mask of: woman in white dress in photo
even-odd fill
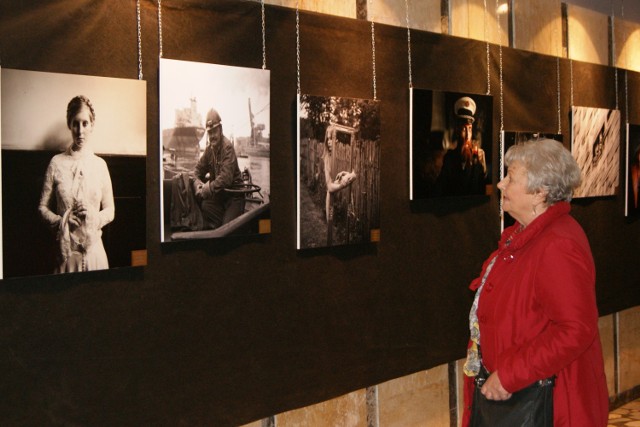
[[[54,273],[76,272],[105,269],[109,268],[108,258],[102,242],[102,228],[113,220],[115,212],[112,185],[106,162],[91,151],[90,138],[95,124],[95,112],[90,100],[83,96],[76,96],[69,103],[67,109],[67,125],[71,132],[72,143],[65,151],[53,157],[48,166],[45,177],[39,205],[40,214],[55,232],[58,244],[58,264]]]

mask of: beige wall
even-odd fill
[[[378,415],[380,427],[436,427],[449,425],[449,390],[448,365],[442,365],[435,368],[392,380],[378,385]]]
[[[415,29],[432,32],[440,33],[442,32],[440,4],[442,0],[436,0],[402,1],[371,1],[368,6],[368,18],[376,22],[394,26],[407,27],[407,6],[409,10],[409,27]]]
[[[587,9],[572,5],[568,5],[567,11],[568,19],[568,54],[570,59],[604,65],[608,65],[608,47],[609,43],[608,30],[609,26],[608,21],[608,16],[603,14],[597,13]]]
[[[634,71],[640,71],[640,24],[617,19],[614,21],[615,39],[615,60],[618,67]]]
[[[276,427],[301,427],[305,426],[324,427],[346,426],[355,427],[367,427],[366,390],[358,390],[334,399],[303,408],[276,415],[275,420]]]
[[[508,14],[496,14],[495,2],[491,0],[486,1],[487,6],[485,14],[484,0],[450,0],[450,23],[451,29],[450,34],[461,37],[490,42],[496,44],[508,45]]]
[[[562,9],[560,0],[538,0],[526,2],[520,1],[515,2],[514,9],[514,25],[515,29],[514,42],[514,48],[520,49],[553,56],[564,56],[562,41]]]
[[[562,47],[562,25],[561,0],[514,1],[514,38],[512,47],[547,55],[566,57],[576,60],[609,66],[609,16],[574,5],[567,4],[568,22],[568,52]],[[497,14],[497,4],[507,3],[503,0],[450,0],[449,20],[446,24],[451,35],[508,46],[508,13]],[[407,7],[409,11],[409,26],[414,29],[442,33],[441,0],[366,0],[369,20],[387,25],[407,27]],[[618,67],[640,72],[640,25],[617,18],[614,22],[616,35],[615,46],[616,63]],[[298,3],[300,10],[334,15],[349,18],[357,18],[357,0],[265,0],[266,4],[295,8]]]
[[[265,4],[295,8],[298,4],[299,10],[315,12],[351,18],[356,18],[356,0],[265,0]]]
[[[640,385],[640,307],[636,307],[631,309],[623,311],[619,313],[618,327],[619,359],[619,384],[620,392],[629,390],[635,386]]]

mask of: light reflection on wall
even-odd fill
[[[568,5],[568,33],[569,38],[568,42],[569,58],[575,60],[599,64],[604,65],[608,65],[608,39],[608,16],[583,8],[571,5]]]
[[[495,4],[489,0],[485,15],[484,0],[450,0],[451,10],[451,35],[462,37],[508,46],[508,14],[497,14]]]
[[[414,29],[438,33],[442,33],[441,14],[441,0],[430,0],[410,1],[405,4],[404,0],[402,1],[381,1],[378,0],[367,3],[368,19],[380,23],[402,27],[406,27],[407,23],[407,5],[409,10],[409,27]]]
[[[562,45],[562,35],[561,0],[537,0],[533,2],[513,2],[515,11],[508,11],[508,2],[500,0],[497,6],[495,0],[449,0],[449,35],[463,37],[508,46],[508,32],[509,18],[513,13],[515,26],[513,47],[546,55],[568,57]],[[570,59],[609,66],[609,15],[571,4],[567,4],[568,14],[568,55]],[[406,6],[409,5],[409,20],[411,28],[441,33],[441,19],[440,0],[405,1],[401,0],[360,0],[366,3],[370,20],[387,25],[406,27]],[[640,71],[640,24],[624,20],[618,16],[614,18],[616,66],[634,71]],[[352,18],[356,18],[357,0],[265,0],[266,4],[295,8],[298,3],[301,10]]]
[[[620,20],[615,20],[616,60],[616,66],[633,71],[640,71],[640,24],[632,22]]]

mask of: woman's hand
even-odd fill
[[[356,178],[356,175],[354,171],[350,172],[344,171],[340,171],[337,175],[334,181],[334,183],[338,184],[342,188],[346,186],[351,184]]]
[[[73,229],[81,226],[83,222],[91,229],[95,229],[99,228],[99,212],[91,206],[85,204],[80,200],[75,203],[72,213],[69,217],[69,221]]]
[[[74,212],[73,212],[69,215],[68,220],[69,226],[71,231],[73,231],[79,227],[80,227],[82,223],[82,219],[78,217],[76,213]]]
[[[84,204],[81,200],[77,200],[79,201],[76,201],[73,208],[73,212],[74,216],[80,219],[80,220],[85,219],[88,211],[87,207]]]
[[[509,399],[513,395],[504,389],[502,385],[498,375],[498,371],[495,371],[488,377],[481,389],[481,393],[489,400],[498,400],[500,401]]]

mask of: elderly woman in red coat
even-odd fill
[[[473,379],[482,363],[491,374],[479,389],[486,399],[498,401],[510,399],[514,393],[539,380],[555,376],[555,387],[553,391],[553,415],[555,427],[602,427],[607,425],[608,411],[608,396],[602,352],[598,329],[598,314],[595,296],[595,268],[588,240],[581,226],[569,215],[572,193],[581,181],[579,167],[568,151],[557,141],[543,139],[512,146],[504,157],[509,173],[498,185],[503,197],[503,207],[517,222],[503,231],[498,247],[484,263],[481,274],[470,286],[476,295],[470,314],[471,339],[465,366],[466,377],[464,427],[469,424],[474,384]]]

